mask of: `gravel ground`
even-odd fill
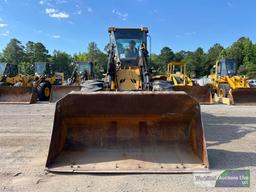
[[[200,191],[256,191],[256,184],[255,180],[256,174],[256,106],[236,106],[214,105],[206,105],[201,107],[206,136],[207,145],[210,164],[212,170],[227,169],[250,169],[251,175],[251,188],[202,188],[193,185],[192,174],[104,174],[97,175],[89,174],[68,175],[64,174],[53,174],[43,171],[49,144],[55,104],[40,103],[42,104],[24,105],[0,105],[0,191],[6,191],[10,192],[15,191],[52,191],[72,191],[76,192],[83,191],[120,191],[124,192],[129,191]]]

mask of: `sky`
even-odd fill
[[[150,35],[152,39],[152,52],[159,53],[162,47],[167,46],[175,51],[186,50],[194,51],[196,48],[201,47],[206,51],[215,43],[219,43],[226,47],[230,45],[243,35],[256,42],[256,18],[255,14],[256,6],[256,0],[148,0],[0,0],[0,51],[4,49],[11,38],[16,38],[24,44],[28,41],[42,42],[51,53],[54,49],[64,51],[72,54],[86,51],[88,43],[95,41],[102,50],[108,42],[108,27],[112,26],[119,27],[148,27]]]

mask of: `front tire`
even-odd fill
[[[48,101],[50,97],[51,87],[51,85],[50,84],[46,82],[42,82],[42,84],[41,82],[37,88],[37,92],[39,101]]]
[[[227,98],[229,95],[230,86],[227,84],[220,84],[219,87],[218,91],[218,95],[219,97],[223,97]]]

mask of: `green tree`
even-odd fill
[[[25,53],[24,57],[23,62],[20,63],[19,68],[21,73],[26,74],[32,74],[34,73],[34,69],[30,66],[34,63],[37,62],[47,62],[50,55],[48,55],[48,51],[45,46],[41,43],[39,42],[35,43],[31,41],[28,41],[26,44],[25,49]]]
[[[86,53],[77,53],[79,54],[74,54],[73,58],[75,62],[88,62],[88,54]]]
[[[27,61],[32,63],[41,61],[42,62],[47,62],[48,58],[49,58],[48,51],[45,46],[41,43],[39,42],[35,43],[31,41],[28,41],[26,45],[25,51],[26,55]]]
[[[206,59],[206,54],[205,54],[203,49],[199,47],[200,48],[197,48],[195,52],[188,52],[188,54],[186,58],[184,60],[187,64],[187,70],[189,75],[194,78],[199,78],[206,75],[207,73],[206,69],[205,69],[207,64]]]
[[[225,58],[228,58],[233,59],[237,62],[238,72],[241,74],[252,77],[255,73],[256,57],[256,47],[249,38],[243,37],[241,37],[229,47],[222,52],[222,56]]]
[[[206,63],[204,71],[206,72],[206,75],[209,75],[211,70],[215,64],[217,60],[221,58],[221,54],[224,49],[224,47],[218,43],[215,44],[209,49],[207,54],[206,59],[207,60]]]
[[[156,54],[152,53],[150,57],[150,68],[152,68],[154,72],[154,74],[162,74],[164,73],[160,70],[163,70],[163,67],[161,65],[161,61],[160,63],[159,56]]]
[[[175,55],[173,51],[168,47],[163,47],[160,52],[159,59],[158,67],[158,71],[163,74],[164,73],[165,73],[167,66],[167,64],[175,59]]]
[[[66,79],[70,78],[73,71],[73,66],[71,65],[72,61],[72,57],[68,54],[65,52],[54,50],[52,57],[51,56],[50,62],[52,65],[55,72],[63,72],[64,74],[65,79]]]
[[[22,61],[19,65],[19,72],[23,74],[27,74],[32,75],[36,72],[35,71],[34,67],[32,67],[31,63],[26,61]]]
[[[247,38],[243,37],[241,38],[237,41],[232,44],[230,48],[229,46],[226,50],[226,58],[235,59],[237,61],[238,67],[243,64],[244,53],[243,48],[244,50],[244,42],[247,40],[245,39]]]
[[[11,39],[9,43],[8,43],[6,47],[3,51],[3,56],[5,61],[9,63],[11,63],[17,65],[23,61],[25,53],[24,52],[24,47],[20,41],[14,38],[15,39]]]
[[[183,50],[181,51],[180,51],[176,53],[175,54],[175,61],[179,62],[183,60],[187,57],[187,52]]]
[[[73,57],[74,61],[79,62],[79,61],[86,62],[92,62],[94,66],[94,70],[96,78],[102,78],[102,75],[103,71],[106,71],[107,65],[107,54],[104,53],[98,48],[96,43],[94,42],[90,42],[88,45],[87,49],[87,53],[79,53],[74,55]]]
[[[97,78],[101,78],[102,76],[102,72],[105,71],[106,71],[107,61],[107,55],[101,51],[100,50],[95,42],[90,42],[88,45],[88,49],[87,47],[88,52],[87,54],[88,62],[92,62],[94,65],[95,74]]]

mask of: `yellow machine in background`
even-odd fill
[[[66,95],[72,91],[80,91],[82,87],[82,86],[87,86],[87,87],[93,84],[94,85],[98,84],[97,83],[97,81],[94,81],[95,77],[93,63],[91,62],[77,62],[73,65],[75,65],[74,69],[70,78],[68,79],[67,84],[60,86],[52,86],[50,100],[50,102],[55,102],[62,98]]]
[[[216,63],[214,72],[209,77],[211,78],[214,92],[215,92],[215,101],[227,104],[251,104],[256,103],[256,88],[252,88],[249,84],[248,79],[243,76],[237,74],[237,68],[236,63],[234,60],[230,59],[225,59],[221,60],[218,60]]]
[[[107,77],[102,91],[97,92],[79,91],[70,93],[56,103],[56,108],[49,151],[46,166],[49,171],[56,172],[115,173],[160,173],[204,171],[208,169],[208,159],[201,118],[200,107],[197,101],[193,99],[183,92],[167,91],[152,91],[152,80],[148,69],[147,28],[118,28],[110,27],[109,31],[110,41]]]
[[[184,62],[172,62],[167,65],[167,80],[172,82],[175,86],[193,86],[194,84],[191,78],[187,75],[186,70],[186,63]]]
[[[33,65],[35,71],[35,75],[24,75],[19,73],[17,65],[2,63],[0,65],[0,102],[5,103],[36,103],[37,99],[41,101],[45,101],[49,100],[52,85],[62,85],[64,81],[64,73],[54,73],[50,64],[43,62],[38,62]]]
[[[186,63],[184,62],[172,62],[167,65],[167,71],[166,75],[167,81],[170,81],[174,86],[174,90],[179,91],[184,91],[189,95],[196,99],[199,102],[203,104],[208,104],[212,103],[211,89],[210,85],[201,86],[192,81],[192,79],[187,75],[186,68]]]
[[[18,66],[13,64],[5,63],[0,63],[0,86],[10,86],[23,87],[27,87],[30,85],[29,82],[30,76],[24,75],[19,73],[18,70]]]
[[[36,96],[32,88],[33,84],[31,80],[31,76],[27,75],[23,75],[18,72],[18,66],[13,64],[5,63],[0,63],[0,103],[32,103],[36,102]]]
[[[51,64],[44,62],[37,62],[34,64],[35,74],[32,78],[31,78],[34,84],[33,86],[36,88],[38,99],[41,101],[48,101],[50,97],[51,91],[52,86],[55,85],[59,86],[63,84],[64,82],[64,74],[62,73],[54,72]]]

